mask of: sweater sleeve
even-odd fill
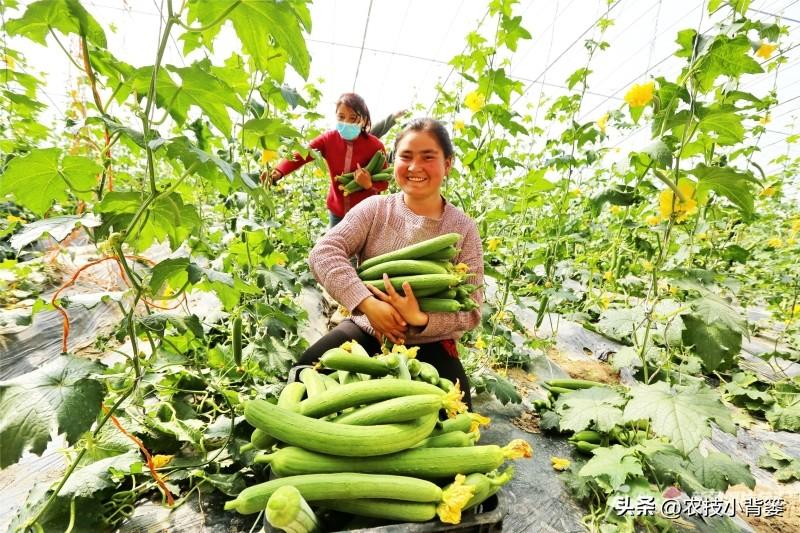
[[[341,222],[327,232],[313,247],[308,260],[311,271],[315,278],[335,300],[352,312],[363,300],[372,295],[359,277],[349,259],[362,250],[377,212],[378,202],[370,199],[360,203],[349,212]]]
[[[282,160],[275,168],[284,176],[303,166],[314,159],[313,155],[309,153],[305,158],[299,152],[295,152],[293,160]],[[325,148],[326,134],[324,133],[311,141],[309,145],[310,149],[320,152],[325,157]]]
[[[472,220],[461,244],[461,252],[457,258],[456,263],[464,263],[468,266],[469,272],[475,274],[466,281],[480,287],[472,295],[473,300],[479,305],[473,311],[453,313],[433,312],[429,314],[429,322],[420,332],[415,335],[417,342],[422,342],[428,338],[436,338],[470,330],[476,327],[481,322],[481,308],[483,301],[484,265],[482,247],[476,224]]]

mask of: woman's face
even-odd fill
[[[363,121],[362,117],[350,107],[345,104],[340,104],[336,110],[336,120],[340,122],[352,124],[358,124],[363,126]]]
[[[397,183],[406,195],[419,200],[426,199],[432,196],[439,197],[442,181],[449,171],[451,166],[451,159],[445,159],[444,154],[435,136],[425,131],[410,131],[402,137],[397,146],[394,166]]]

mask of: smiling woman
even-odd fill
[[[478,307],[469,311],[451,312],[423,312],[408,282],[402,285],[402,295],[394,290],[386,277],[386,293],[363,283],[349,259],[355,254],[362,263],[371,258],[448,233],[460,235],[456,246],[460,251],[454,262],[466,264],[474,277],[470,282],[480,287],[483,282],[483,257],[480,239],[475,222],[441,196],[441,185],[452,165],[453,148],[444,126],[434,119],[418,119],[411,122],[396,138],[395,178],[402,192],[367,199],[348,213],[341,223],[320,239],[310,254],[309,261],[313,274],[332,296],[353,313],[352,318],[344,321],[308,349],[297,364],[312,364],[326,351],[354,339],[372,353],[380,351],[380,342],[384,337],[393,342],[420,347],[417,358],[435,366],[441,376],[460,383],[465,393],[465,403],[470,404],[469,385],[455,345],[464,332],[477,326],[481,320],[480,307],[483,297],[481,288],[472,295]]]

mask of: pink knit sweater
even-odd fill
[[[404,203],[402,193],[369,197],[350,210],[342,221],[319,240],[310,253],[309,264],[314,277],[334,298],[353,313],[353,321],[366,332],[375,334],[366,316],[354,310],[360,303],[372,294],[359,278],[349,259],[355,255],[361,261],[447,233],[460,233],[463,238],[455,245],[462,250],[454,262],[466,264],[474,275],[468,282],[482,286],[484,273],[482,246],[475,221],[447,201],[441,219],[436,220],[415,214]],[[458,340],[464,332],[477,326],[482,318],[479,308],[469,312],[447,313],[429,313],[429,323],[424,327],[408,327],[405,344],[422,344],[448,339]],[[483,291],[479,288],[471,297],[480,305],[483,300]]]

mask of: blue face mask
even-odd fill
[[[350,141],[356,138],[360,134],[361,130],[361,125],[342,122],[336,122],[336,129],[339,133],[343,139]]]

